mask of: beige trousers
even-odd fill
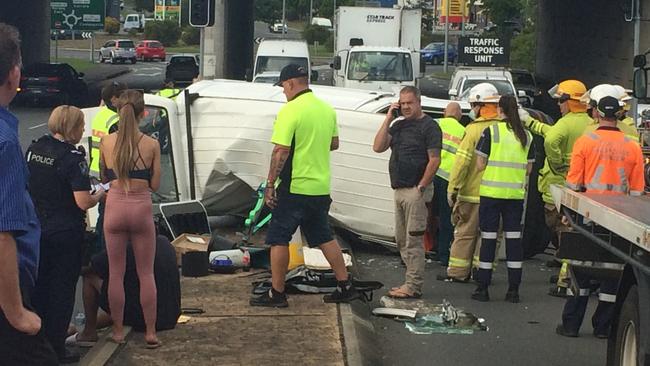
[[[433,193],[431,184],[423,194],[416,187],[408,188],[400,188],[394,190],[395,213],[395,233],[396,243],[402,259],[406,266],[405,285],[410,292],[421,293],[423,283],[425,263],[425,255],[423,237],[426,227],[428,211],[425,202],[430,201]]]
[[[455,227],[454,232],[454,240],[451,246],[449,264],[447,270],[447,275],[459,279],[465,279],[469,277],[473,259],[478,260],[480,249],[479,210],[479,204],[461,201],[457,201],[452,211],[452,223]]]

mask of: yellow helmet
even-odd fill
[[[562,101],[570,100],[568,99],[579,101],[583,95],[587,90],[585,85],[581,82],[577,80],[566,80],[556,85],[548,91],[552,98],[559,99]]]

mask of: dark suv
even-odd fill
[[[16,97],[17,102],[38,104],[42,101],[52,102],[56,105],[64,104],[83,105],[88,93],[88,89],[86,84],[83,79],[84,74],[78,72],[68,64],[64,63],[36,63],[28,66],[23,70],[20,85],[20,89]]]
[[[194,55],[178,54],[180,55],[173,55],[167,64],[165,76],[175,82],[191,82],[199,75],[199,67],[197,59]]]

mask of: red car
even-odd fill
[[[159,41],[153,40],[143,40],[137,45],[136,50],[136,58],[143,61],[157,59],[161,61],[164,61],[166,57],[166,52],[164,46]]]

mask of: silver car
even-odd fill
[[[128,60],[134,65],[136,62],[136,58],[135,45],[133,41],[126,39],[120,40],[112,40],[105,43],[99,50],[99,58],[100,62],[109,61],[114,64],[120,61],[124,63]]]

